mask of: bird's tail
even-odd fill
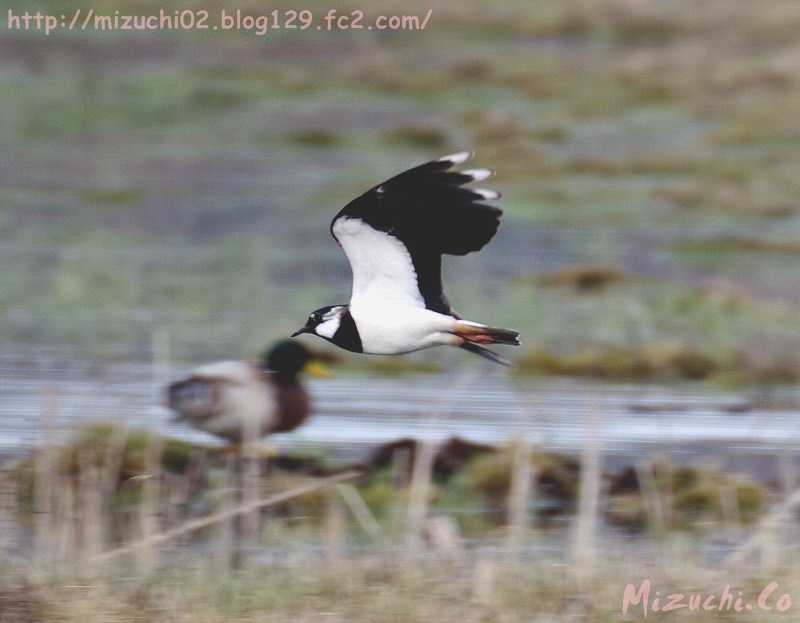
[[[205,414],[213,407],[214,397],[214,391],[211,385],[200,379],[190,378],[172,383],[167,389],[164,404],[177,413],[176,420],[194,417]]]
[[[463,320],[457,320],[453,333],[465,340],[466,343],[479,344],[493,344],[520,345],[519,332],[508,329],[491,327],[477,323]]]
[[[478,344],[464,341],[459,347],[463,349],[495,363],[506,366],[511,366],[511,363],[496,353]]]

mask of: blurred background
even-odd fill
[[[516,453],[509,441],[594,467],[602,500],[642,479],[650,464],[657,489],[666,463],[692,470],[689,513],[673,523],[689,528],[754,520],[794,488],[797,459],[800,363],[800,6],[795,1],[575,0],[490,3],[471,1],[337,3],[309,0],[293,8],[270,2],[167,2],[100,0],[79,6],[105,15],[207,8],[213,25],[220,9],[261,16],[275,9],[311,10],[317,21],[329,10],[363,10],[366,25],[378,15],[432,15],[424,32],[349,31],[189,32],[0,31],[0,334],[0,457],[19,459],[41,442],[43,423],[60,433],[86,422],[115,422],[213,446],[212,438],[173,424],[159,404],[162,386],[190,367],[214,359],[248,358],[301,325],[311,309],[349,299],[350,267],[327,231],[330,219],[349,199],[404,168],[463,148],[477,151],[473,165],[497,170],[490,186],[502,191],[505,216],[498,236],[479,255],[445,259],[445,282],[455,307],[469,317],[520,330],[524,339],[511,372],[442,348],[392,360],[342,355],[336,378],[308,384],[318,410],[306,427],[270,441],[285,451],[313,452],[339,463],[361,459],[377,446],[406,436],[438,444],[454,435]],[[559,465],[564,534],[574,529],[572,510],[593,507]],[[2,10],[72,14],[77,3],[31,1]],[[653,509],[640,499],[620,512],[640,528],[653,520]],[[478,493],[468,488],[464,498],[448,500],[457,527]],[[734,551],[746,533],[738,531],[720,549]],[[486,507],[497,503],[496,491],[488,489]],[[553,549],[570,550],[566,536]],[[490,572],[477,564],[477,582]],[[543,510],[531,502],[532,522]]]

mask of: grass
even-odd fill
[[[786,263],[798,234],[796,197],[800,161],[793,146],[800,83],[792,73],[794,9],[787,0],[773,0],[765,10],[711,2],[698,13],[682,1],[666,7],[651,1],[632,3],[572,0],[534,9],[518,0],[500,9],[447,1],[433,13],[434,31],[376,38],[302,33],[299,39],[278,32],[263,42],[244,35],[154,37],[144,47],[124,38],[62,33],[41,53],[20,33],[14,62],[0,70],[0,101],[6,121],[0,133],[13,170],[0,198],[13,216],[0,220],[5,238],[48,250],[10,249],[16,268],[0,277],[3,332],[17,342],[90,343],[96,353],[111,341],[141,352],[155,326],[169,329],[179,356],[195,359],[218,353],[244,354],[249,344],[284,336],[312,309],[347,297],[347,267],[328,237],[326,222],[346,201],[401,168],[453,149],[476,148],[479,166],[494,167],[506,214],[498,239],[473,263],[449,272],[446,279],[456,308],[479,320],[498,318],[521,330],[528,343],[552,353],[552,343],[567,344],[569,353],[596,349],[595,343],[619,349],[665,340],[700,343],[696,351],[744,350],[757,343],[779,344],[796,318],[799,289]],[[605,267],[658,280],[665,274],[677,285],[655,303],[648,287],[634,284],[618,299],[570,300],[565,288],[520,295],[520,275],[544,282],[563,278],[574,266]],[[715,275],[763,303],[746,311],[692,304],[686,319],[683,291]],[[90,154],[94,165],[82,172],[72,166],[77,152]],[[416,12],[429,7],[389,2],[382,8]],[[540,253],[538,232],[548,232],[553,248]],[[784,319],[771,313],[774,298],[790,310]],[[130,9],[130,2],[107,1],[102,10]],[[619,283],[598,289],[619,295]],[[52,1],[51,10],[67,10],[66,3]]]
[[[577,460],[533,449],[530,472],[519,468],[520,447],[475,455],[452,479],[473,490],[455,509],[442,493],[448,482],[436,480],[431,501],[418,510],[421,523],[410,521],[420,481],[435,478],[417,453],[407,494],[382,470],[356,495],[383,525],[372,541],[363,539],[364,517],[338,505],[336,488],[312,477],[268,475],[269,488],[257,490],[254,502],[277,493],[285,498],[256,521],[257,531],[216,519],[239,511],[228,487],[236,485],[231,472],[220,482],[216,467],[196,489],[187,488],[190,470],[168,479],[170,441],[132,431],[119,447],[130,447],[137,457],[141,443],[148,444],[145,461],[121,461],[101,448],[116,433],[97,426],[77,436],[74,450],[91,448],[102,460],[80,460],[74,483],[63,479],[64,462],[53,461],[55,448],[46,448],[34,458],[37,484],[33,544],[23,557],[9,555],[7,540],[0,543],[0,557],[6,571],[0,581],[0,611],[4,622],[125,621],[402,621],[526,621],[538,616],[554,620],[619,620],[624,587],[649,577],[662,593],[682,591],[719,592],[720,578],[753,599],[768,582],[777,578],[783,591],[791,590],[799,578],[789,542],[772,562],[736,567],[708,560],[702,535],[739,540],[730,555],[769,554],[769,542],[754,547],[743,535],[780,538],[774,523],[796,504],[792,495],[763,522],[753,525],[772,498],[755,484],[718,471],[656,464],[638,471],[638,484],[623,473],[609,481],[586,456]],[[520,509],[544,503],[552,479],[562,483],[579,526],[600,521],[603,505],[587,503],[587,491],[596,486],[607,494],[618,521],[658,528],[637,544],[593,529],[576,539],[504,512],[515,495]],[[477,539],[469,524],[447,517],[455,510],[467,510],[483,494],[498,511],[488,533]],[[143,495],[128,501],[125,513],[119,517],[111,500],[123,472],[143,483]],[[15,510],[7,494],[20,482],[6,469],[0,482],[5,510]],[[269,557],[268,564],[250,555],[233,555],[242,544]],[[539,484],[531,490],[519,487],[518,479],[526,473]],[[710,613],[686,613],[686,620],[708,620]],[[4,515],[8,534],[15,534],[14,519]],[[186,527],[200,521],[202,530]],[[678,536],[671,529],[691,530]]]
[[[289,141],[303,145],[309,146],[326,147],[333,147],[341,143],[342,139],[334,132],[323,129],[310,129],[308,130],[299,130],[291,133],[286,137]]]
[[[666,462],[654,464],[643,469],[626,468],[610,483],[607,516],[612,523],[633,529],[690,530],[731,519],[730,512],[736,513],[735,521],[750,524],[756,521],[768,503],[768,493],[761,485],[746,478],[738,478],[717,470],[673,466]],[[657,509],[652,508],[648,487],[654,488],[665,503]],[[655,512],[661,514],[657,519],[651,515]]]
[[[125,519],[138,506],[144,504],[152,478],[158,480],[162,499],[156,503],[174,521],[195,509],[213,507],[216,489],[237,476],[223,471],[224,456],[218,449],[106,424],[95,424],[78,431],[69,442],[18,462],[9,472],[17,483],[17,513],[25,523],[34,520],[42,492],[41,470],[45,464],[60,484],[79,492],[87,485],[87,474],[104,474],[105,507],[115,540],[123,539]],[[431,467],[431,487],[426,500],[431,513],[448,517],[459,532],[474,538],[483,538],[510,523],[507,501],[512,493],[519,444],[499,447],[477,444],[454,438],[436,448]],[[346,467],[314,455],[270,456],[260,461],[257,491],[262,499],[307,485],[310,477],[330,477],[352,469],[361,474],[354,484],[359,498],[384,532],[396,532],[398,516],[413,497],[413,465],[420,460],[420,448],[412,438],[382,445],[364,462]],[[763,513],[770,492],[762,485],[708,469],[693,468],[673,469],[668,465],[655,464],[651,471],[661,494],[672,500],[671,527],[690,531],[700,518],[723,520],[719,491],[734,490],[741,522],[753,522]],[[529,452],[532,503],[525,511],[531,522],[545,523],[554,519],[574,516],[583,476],[579,460],[571,456],[535,448]],[[637,482],[637,473],[629,467],[602,475],[610,484],[606,513],[613,522],[640,530],[648,526],[643,488]],[[314,491],[273,506],[271,515],[299,534],[321,529],[330,497],[323,491]],[[175,499],[183,500],[170,510],[166,510]],[[405,456],[406,470],[397,466]]]
[[[473,575],[466,570],[455,572],[444,563],[429,563],[416,569],[382,561],[363,560],[349,561],[346,566],[331,568],[322,561],[307,559],[301,563],[310,567],[304,576],[297,568],[277,568],[242,574],[211,583],[208,572],[185,570],[153,576],[142,588],[116,587],[104,580],[86,582],[71,590],[58,587],[32,587],[14,583],[0,594],[6,621],[13,623],[25,621],[137,621],[143,623],[158,621],[282,621],[426,621],[430,620],[480,622],[500,617],[508,621],[526,621],[532,616],[554,616],[556,620],[570,620],[561,610],[566,607],[610,620],[619,609],[610,587],[603,587],[594,606],[580,605],[580,591],[574,580],[561,573],[543,573],[540,565],[524,571],[501,570],[493,575],[490,595],[475,594]]]
[[[678,249],[690,252],[704,253],[709,254],[751,252],[795,255],[800,253],[800,243],[792,241],[769,240],[761,238],[738,236],[719,236],[698,240],[688,240],[678,243]]]
[[[71,588],[13,585],[3,593],[7,614],[9,623],[34,620],[74,622],[79,621],[182,621],[219,622],[291,621],[312,622],[325,620],[361,622],[384,621],[418,622],[435,620],[474,623],[500,619],[514,623],[537,617],[555,621],[581,620],[614,621],[621,617],[621,598],[626,580],[637,585],[646,576],[665,594],[672,592],[720,594],[721,588],[695,579],[697,567],[688,563],[678,578],[664,571],[614,560],[598,567],[610,581],[594,579],[584,584],[572,572],[539,561],[524,567],[507,567],[488,559],[457,570],[445,561],[423,561],[414,566],[382,559],[360,558],[348,561],[346,566],[332,566],[314,558],[298,561],[306,570],[294,566],[278,565],[213,581],[204,569],[175,570],[153,576],[143,585],[114,584],[104,579],[89,581]],[[752,604],[771,576],[752,574],[733,585],[735,596],[741,589]],[[730,613],[686,612],[682,621],[725,621]],[[791,569],[780,574],[780,589],[772,601],[796,584],[796,573]],[[633,616],[641,616],[641,605],[632,609]],[[781,618],[794,620],[791,610]]]
[[[650,380],[656,378],[663,380],[703,380],[726,371],[727,366],[735,366],[734,362],[718,361],[703,353],[695,351],[688,345],[657,343],[644,346],[640,349],[632,348],[601,348],[593,350],[589,349],[572,354],[559,355],[543,351],[534,351],[525,356],[520,363],[520,370],[565,376],[588,377],[615,380]]]
[[[416,127],[412,126],[397,128],[392,130],[386,134],[386,140],[388,144],[427,149],[438,150],[444,149],[448,142],[447,134],[441,130],[431,127]]]
[[[541,285],[532,285],[530,277],[520,278],[515,286],[519,291],[516,305],[525,309],[540,323],[530,339],[526,340],[517,362],[519,372],[552,374],[615,380],[659,380],[665,382],[681,380],[704,380],[743,383],[786,383],[798,378],[800,367],[791,347],[800,336],[795,329],[798,316],[793,306],[751,294],[724,280],[687,288],[672,282],[644,279],[640,276],[626,275],[624,280],[618,281],[619,273],[603,265],[574,266],[555,273],[534,277]],[[786,348],[779,347],[769,336],[773,332],[780,333]],[[583,280],[595,285],[599,278],[603,286],[587,287]]]

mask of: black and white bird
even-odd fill
[[[481,249],[496,234],[502,213],[500,209],[485,203],[499,199],[501,194],[492,190],[466,188],[465,184],[486,179],[493,173],[487,169],[452,170],[470,158],[471,152],[460,152],[414,167],[376,186],[349,203],[333,219],[330,230],[349,260],[353,277],[351,303],[320,308],[310,315],[305,325],[292,336],[306,333],[315,334],[348,351],[379,355],[396,355],[441,345],[456,346],[495,362],[508,365],[503,358],[483,346],[487,344],[519,345],[518,331],[492,327],[463,319],[452,309],[443,291],[441,272],[441,255],[464,255]]]
[[[283,339],[262,355],[260,362],[238,361],[220,361],[196,368],[186,377],[169,385],[166,390],[166,405],[176,413],[176,421],[182,421],[195,428],[215,435],[237,444],[273,433],[291,431],[303,424],[311,412],[311,403],[307,392],[300,381],[301,371],[316,376],[331,376],[320,360],[323,356],[314,354],[297,341]]]

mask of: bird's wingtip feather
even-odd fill
[[[486,200],[494,200],[501,199],[502,195],[499,191],[487,189],[473,189],[473,193],[474,192],[479,195]]]
[[[492,176],[494,172],[491,169],[479,168],[477,169],[467,169],[460,172],[462,175],[466,175],[472,178],[470,181],[482,181]]]
[[[441,162],[448,162],[454,165],[461,164],[465,162],[471,158],[474,154],[474,152],[465,150],[444,156],[438,159]]]

